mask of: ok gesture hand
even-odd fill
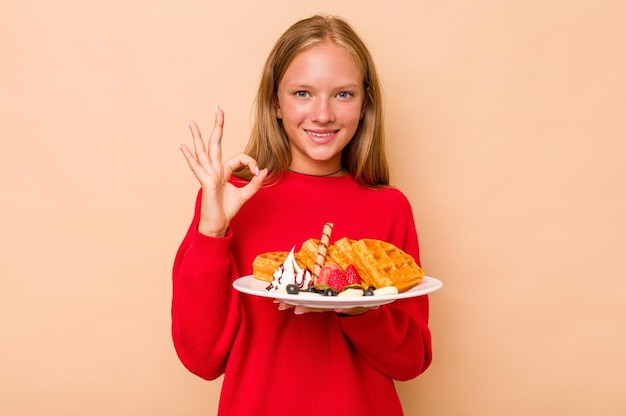
[[[259,170],[256,160],[245,154],[241,153],[224,162],[222,158],[221,144],[224,122],[224,112],[218,107],[216,113],[215,123],[206,147],[197,124],[192,121],[188,123],[193,139],[194,153],[183,143],[179,146],[190,168],[200,183],[202,188],[201,214],[198,231],[203,234],[215,237],[221,237],[225,234],[230,222],[245,202],[259,190],[267,174],[267,169]],[[254,175],[250,182],[241,188],[236,187],[229,182],[232,172],[243,166],[247,166]]]

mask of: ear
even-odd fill
[[[274,109],[275,117],[278,119],[282,119],[282,113],[281,111],[279,102],[277,97],[275,96],[272,104]]]
[[[364,102],[363,103],[361,107],[360,120],[363,119],[364,116],[368,106],[368,100],[366,99],[362,101]]]

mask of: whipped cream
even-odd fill
[[[273,274],[273,281],[267,288],[268,291],[286,291],[286,286],[290,284],[295,284],[301,289],[305,289],[309,287],[312,279],[311,273],[307,270],[300,267],[296,261],[294,253],[295,246],[294,246],[285,260]]]

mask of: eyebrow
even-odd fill
[[[357,83],[347,83],[334,88],[334,89],[338,90],[351,89],[356,89],[363,88],[364,86]],[[287,84],[287,87],[291,88],[304,89],[314,89],[315,87],[311,85],[307,84],[293,83],[295,84]]]

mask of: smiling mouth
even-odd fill
[[[337,133],[337,130],[330,131],[324,132],[317,132],[309,130],[306,130],[306,132],[312,136],[319,138],[326,138]]]

